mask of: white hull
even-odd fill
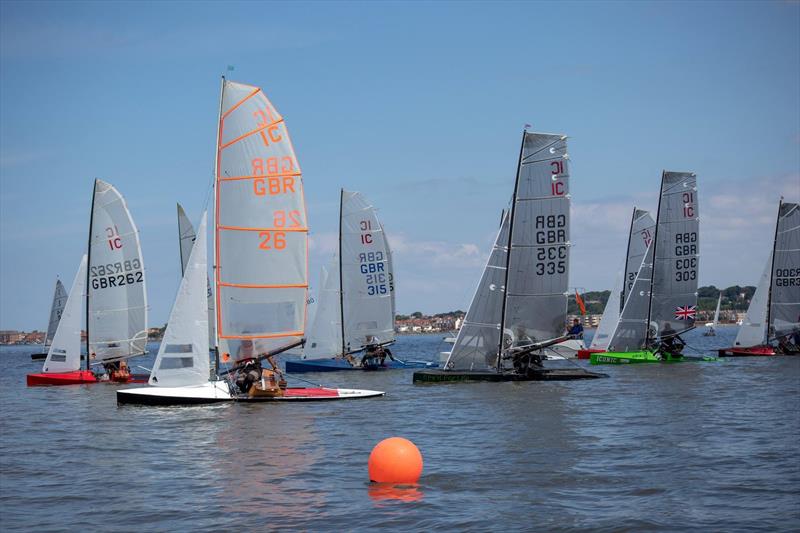
[[[579,350],[585,350],[586,348],[582,339],[570,339],[568,340],[557,344],[548,348],[545,352],[548,359],[552,360],[576,358]]]
[[[196,386],[172,387],[147,387],[118,390],[117,395],[118,403],[144,404],[157,405],[198,404],[231,401],[263,402],[268,401],[283,401],[287,402],[356,399],[377,397],[385,395],[383,391],[352,389],[310,388],[289,388],[285,390],[283,396],[273,397],[259,397],[235,396],[231,394],[227,382],[223,381],[216,381]]]

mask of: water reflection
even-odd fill
[[[386,501],[416,502],[422,500],[424,496],[422,489],[418,484],[406,485],[400,485],[389,483],[370,483],[368,487],[368,494],[371,500],[379,504]]]

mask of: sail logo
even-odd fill
[[[116,225],[112,227],[105,228],[107,240],[111,250],[117,250],[122,248],[123,244]]]
[[[694,320],[696,315],[696,306],[692,305],[693,306],[677,306],[675,313],[675,318],[679,320]]]
[[[363,220],[359,222],[359,227],[362,233],[361,236],[361,243],[365,245],[373,244],[373,237],[371,233],[367,233],[371,230],[371,221],[367,220]]]

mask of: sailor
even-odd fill
[[[523,375],[528,375],[532,367],[537,368],[542,368],[542,357],[538,350],[519,350],[517,349],[535,344],[535,340],[528,335],[523,325],[519,324],[516,328],[515,333],[515,339],[512,345],[512,350],[511,357],[514,368],[517,373]]]
[[[235,382],[240,392],[247,393],[253,384],[261,378],[261,369],[259,361],[254,358],[246,360],[243,366],[238,373]]]
[[[678,357],[682,356],[681,352],[686,344],[672,327],[670,322],[665,322],[664,326],[661,332],[661,340],[660,351],[663,353]]]
[[[583,335],[584,329],[580,322],[578,318],[573,319],[573,323],[572,327],[568,329],[567,334],[573,339],[582,339]]]
[[[364,368],[376,368],[383,365],[381,357],[383,350],[381,346],[377,344],[372,343],[365,346],[365,351],[360,365]],[[383,359],[385,359],[385,355],[383,355]]]

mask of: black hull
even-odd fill
[[[117,401],[118,405],[137,405],[160,406],[182,406],[230,402],[230,399],[187,398],[183,398],[149,395],[121,394],[118,390],[117,395]]]
[[[510,372],[506,373],[475,371],[461,371],[427,370],[413,372],[413,383],[475,382],[501,382],[524,381],[568,381],[575,380],[605,378],[608,374],[597,373],[578,368],[572,369],[543,369],[532,372],[526,376]]]

